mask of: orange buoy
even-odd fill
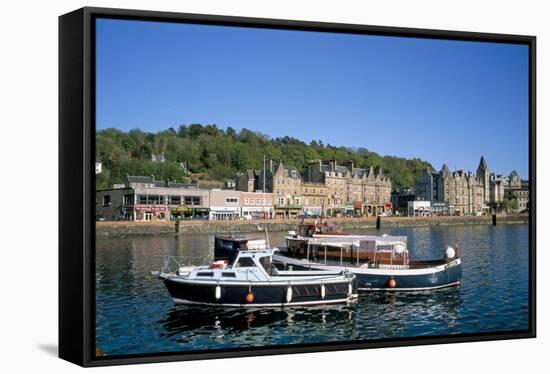
[[[395,288],[397,284],[394,278],[390,278],[387,283],[387,285],[386,283],[387,288]]]
[[[248,303],[252,303],[254,301],[255,297],[253,293],[251,292],[247,292],[245,296],[245,301]]]

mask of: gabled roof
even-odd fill
[[[277,171],[281,168],[283,172],[283,175],[290,178],[297,178],[302,179],[300,172],[294,167],[285,167],[281,161],[279,164],[275,165],[274,169]]]
[[[297,169],[293,167],[288,167],[290,168],[285,168],[285,171],[288,177],[293,178],[300,178],[301,180],[301,175]]]

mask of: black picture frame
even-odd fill
[[[331,23],[150,11],[85,7],[59,17],[59,357],[81,366],[97,366],[221,358],[388,347],[526,338],[536,338],[536,46],[536,36],[512,35]],[[460,334],[456,336],[421,337],[310,345],[294,345],[286,347],[233,349],[211,352],[205,351],[143,355],[95,357],[95,296],[94,291],[95,264],[94,260],[95,242],[94,208],[95,184],[94,163],[95,143],[95,53],[94,21],[97,17],[215,25],[297,30],[328,31],[336,33],[364,34],[453,40],[482,41],[501,43],[523,44],[529,46],[529,168],[530,192],[529,233],[529,330],[516,332]]]

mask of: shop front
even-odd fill
[[[207,220],[209,216],[209,208],[202,208],[192,207],[184,205],[179,206],[175,207],[170,210],[170,219],[173,220]]]
[[[242,218],[247,219],[257,220],[260,219],[267,219],[272,218],[272,214],[271,207],[247,207],[243,206],[242,209]]]
[[[363,205],[361,201],[355,201],[353,205],[353,214],[356,216],[361,216],[363,213]]]
[[[319,216],[319,218],[322,214],[322,206],[304,206],[303,210],[305,215],[310,216]]]
[[[383,213],[387,215],[391,215],[393,211],[393,204],[390,202],[386,202],[384,205],[384,209]]]
[[[135,217],[135,221],[162,221],[168,219],[167,214],[167,206],[149,205],[134,205]]]
[[[211,207],[209,213],[209,220],[235,220],[240,219],[240,207]]]
[[[302,213],[302,206],[300,205],[284,205],[280,204],[275,206],[275,214],[276,218],[295,218]]]

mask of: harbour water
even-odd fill
[[[150,237],[98,238],[96,244],[96,345],[107,355],[119,355],[211,349],[239,348],[311,343],[341,342],[406,337],[524,330],[528,328],[529,311],[528,306],[528,224],[499,225],[460,226],[360,230],[353,233],[380,235],[384,233],[407,236],[412,259],[440,258],[445,245],[458,246],[463,263],[462,285],[458,288],[416,293],[376,293],[362,294],[357,302],[348,305],[279,309],[228,309],[192,306],[175,306],[162,283],[149,272],[160,268],[160,260],[157,255],[174,255],[190,259],[192,264],[199,264],[213,257],[214,235],[206,234],[167,235]],[[272,246],[284,245],[284,232],[269,233]],[[249,236],[262,237],[262,232],[254,232]]]

